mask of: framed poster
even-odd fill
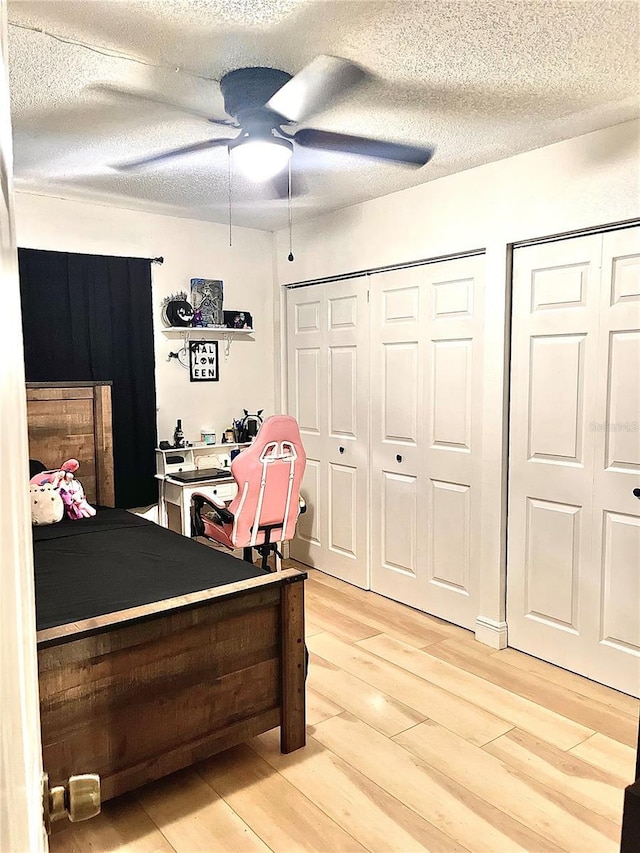
[[[194,312],[193,325],[207,327],[224,326],[223,305],[223,281],[195,278],[191,280],[191,302]]]
[[[191,382],[212,381],[219,381],[218,341],[189,341],[189,370]]]
[[[224,325],[228,328],[236,329],[253,330],[253,324],[252,315],[246,311],[228,311],[223,311],[224,321]]]

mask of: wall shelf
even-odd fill
[[[163,334],[169,338],[182,338],[185,352],[189,341],[196,340],[221,339],[225,341],[224,352],[225,360],[229,355],[231,342],[234,338],[243,337],[247,338],[254,333],[255,329],[239,329],[223,327],[201,327],[185,326],[183,327],[166,327],[162,328]],[[189,366],[182,362],[182,366]]]
[[[238,329],[222,327],[186,327],[166,327],[162,328],[162,332],[166,335],[171,337],[178,336],[201,337],[205,338],[210,337],[230,337],[250,335],[254,333],[255,329]]]

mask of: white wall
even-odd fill
[[[294,226],[294,263],[287,263],[288,231],[277,232],[277,279],[282,284],[483,247],[497,243],[507,243],[635,217],[640,209],[640,121],[633,121],[462,172],[348,208]]]
[[[42,753],[40,729],[37,667],[33,561],[27,488],[0,492],[0,849],[6,853],[44,853],[48,848],[43,830],[42,807]],[[0,468],[12,483],[26,483],[28,479],[27,420],[18,275],[13,202],[13,157],[9,102],[6,4],[0,0],[0,289],[6,326],[0,338],[1,379],[0,386]]]
[[[463,172],[342,210],[294,226],[294,263],[286,262],[288,233],[278,232],[276,244],[276,297],[283,330],[284,309],[280,291],[283,284],[482,248],[486,249],[485,355],[483,373],[483,407],[482,552],[478,556],[481,574],[481,615],[486,619],[478,625],[478,636],[488,641],[504,643],[506,450],[505,427],[508,348],[505,343],[506,319],[508,315],[507,246],[513,242],[621,221],[640,216],[640,122],[633,121]],[[284,379],[278,391],[284,397]]]
[[[233,228],[233,246],[229,248],[228,227],[218,224],[18,192],[16,196],[17,242],[19,247],[134,257],[165,257],[164,265],[152,265],[158,419],[158,437],[171,439],[177,418],[182,418],[184,432],[190,440],[199,440],[201,427],[215,427],[218,436],[245,407],[252,411],[263,407],[268,414],[274,411],[275,370],[274,366],[272,234],[244,228]],[[165,361],[169,352],[178,350],[180,344],[176,338],[169,339],[162,333],[161,302],[164,296],[182,289],[188,290],[191,277],[221,278],[224,282],[224,308],[250,310],[256,330],[254,339],[238,338],[233,340],[228,360],[224,360],[224,342],[220,342],[220,381],[216,383],[190,383],[188,371],[179,366],[176,360]]]

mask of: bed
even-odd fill
[[[127,512],[105,507],[93,518],[34,529],[38,661],[44,768],[53,784],[63,783],[73,773],[99,773],[104,801],[279,726],[282,752],[290,752],[305,744],[304,573],[291,569],[273,574],[188,539]],[[85,417],[68,420],[69,403],[83,386],[86,400],[95,400],[96,386],[92,383],[28,387],[30,456],[51,464],[72,449],[74,423],[88,435],[100,436],[94,443],[95,495],[108,495],[113,488],[109,425],[103,417],[109,402],[108,384],[99,385],[100,405],[90,408],[104,422],[88,424]],[[39,405],[36,418],[32,404],[46,397],[47,416]],[[63,451],[58,450],[64,432]]]

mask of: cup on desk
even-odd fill
[[[210,445],[216,445],[216,435],[214,430],[210,429],[201,429],[201,438],[204,443]]]

